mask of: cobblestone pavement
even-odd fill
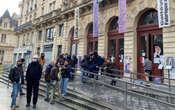
[[[69,88],[80,92],[85,95],[92,97],[95,100],[101,101],[109,103],[114,106],[116,106],[122,109],[124,108],[124,93],[120,91],[114,90],[108,87],[106,87],[100,84],[94,84],[94,82],[89,80],[87,81],[89,82],[85,83],[86,84],[81,83],[81,79],[80,77],[76,77],[76,79],[72,82],[69,83]],[[140,97],[136,97],[134,96],[128,95],[127,100],[128,110],[175,110],[175,108],[171,108],[166,105],[165,105],[151,101],[151,100],[144,99]],[[123,86],[121,85],[120,85],[118,86]]]
[[[37,105],[37,109],[32,109],[32,107],[28,108],[25,107],[26,103],[26,98],[25,96],[21,96],[17,98],[17,105],[19,105],[19,108],[15,110],[72,110],[67,108],[66,108],[63,106],[58,104],[52,105],[51,106],[48,102],[47,104],[42,97],[39,97],[38,103]],[[7,88],[7,86],[1,83],[0,84],[0,110],[10,110],[11,99],[10,95],[12,90],[11,88]]]

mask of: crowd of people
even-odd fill
[[[26,78],[27,92],[26,96],[27,102],[26,107],[30,107],[32,95],[32,91],[33,93],[33,108],[36,108],[37,101],[38,99],[39,83],[42,76],[43,74],[46,84],[46,89],[45,100],[46,102],[50,102],[50,104],[54,104],[54,102],[55,92],[57,88],[57,95],[60,99],[61,98],[68,94],[67,93],[68,81],[71,80],[73,81],[75,76],[76,69],[78,61],[77,57],[75,55],[71,56],[67,54],[63,54],[58,57],[56,61],[51,61],[47,66],[45,63],[45,57],[44,53],[41,53],[41,56],[38,58],[37,54],[33,56],[32,61],[28,66],[26,73]],[[90,53],[89,55],[85,55],[80,63],[81,68],[82,72],[82,83],[86,83],[86,81],[87,77],[92,78],[96,78],[94,79],[98,80],[98,73],[100,69],[104,72],[109,73],[108,76],[113,77],[115,77],[115,73],[112,69],[115,67],[110,58],[106,59],[106,60],[100,56],[99,56],[97,52],[93,52],[95,53]],[[11,110],[15,110],[17,106],[16,105],[16,97],[18,96],[18,92],[20,89],[20,95],[25,95],[22,91],[22,87],[24,84],[24,71],[23,69],[24,59],[21,59],[17,61],[17,65],[15,67],[11,68],[9,76],[10,79],[13,84]],[[117,81],[113,80],[112,79],[111,84],[111,85],[115,85]],[[103,69],[100,68],[103,67]],[[90,73],[95,73],[93,74]]]

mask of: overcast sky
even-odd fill
[[[19,13],[19,8],[18,7],[19,1],[22,1],[20,0],[0,0],[0,16],[2,16],[2,15],[6,10],[7,8],[9,11],[11,16],[15,11],[18,15]]]

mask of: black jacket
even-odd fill
[[[112,63],[108,64],[105,64],[104,67],[106,67],[106,71],[105,69],[104,71],[107,76],[114,77],[116,76],[114,70],[113,71],[114,67],[114,64],[110,64]]]
[[[21,84],[24,84],[24,77],[22,67],[19,67],[15,66],[15,67],[11,69],[9,74],[9,78],[12,82],[13,84],[14,82],[19,83],[21,77]]]
[[[39,81],[41,77],[42,73],[42,68],[38,61],[36,62],[31,62],[28,67],[27,70],[26,75],[26,79],[27,81],[34,80]]]
[[[71,66],[69,63],[68,65],[64,65],[61,71],[62,78],[70,78]]]

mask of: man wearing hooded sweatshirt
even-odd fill
[[[37,55],[33,57],[32,61],[29,65],[27,69],[26,75],[27,85],[27,103],[26,107],[30,107],[31,98],[32,94],[32,90],[33,92],[33,108],[36,108],[36,106],[38,98],[39,82],[41,78],[42,72],[42,68],[38,61],[38,59]]]

